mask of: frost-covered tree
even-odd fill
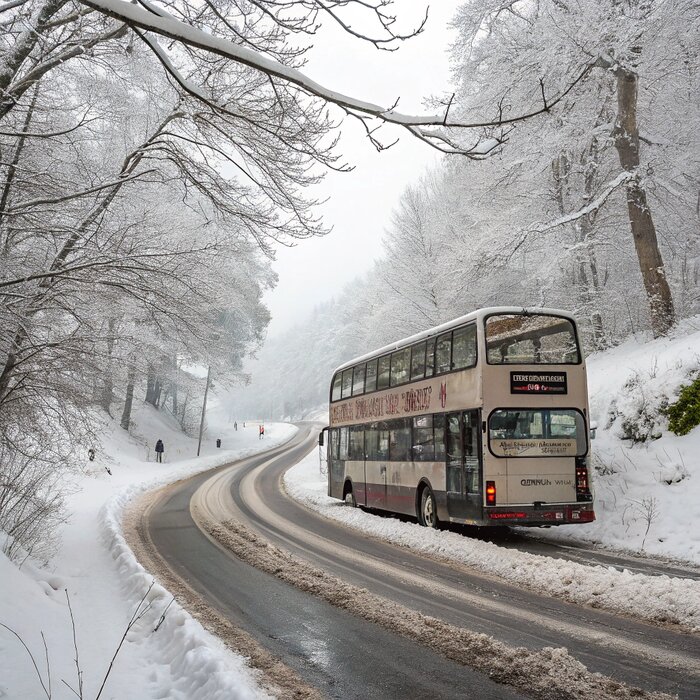
[[[534,232],[554,224],[572,227],[585,295],[596,294],[596,258],[590,245],[597,232],[592,220],[604,206],[616,206],[623,212],[631,235],[648,304],[650,322],[655,334],[664,334],[676,319],[668,280],[673,271],[662,259],[659,229],[665,241],[672,237],[679,241],[687,237],[665,227],[666,217],[653,217],[660,204],[654,195],[658,188],[655,163],[664,162],[666,173],[685,178],[674,164],[688,158],[688,130],[681,127],[671,140],[665,118],[669,104],[686,105],[691,113],[697,113],[697,57],[698,16],[693,2],[611,2],[467,2],[455,19],[461,33],[455,46],[456,74],[461,80],[460,96],[455,101],[457,110],[464,110],[464,118],[497,99],[506,114],[514,104],[535,104],[545,96],[547,84],[555,89],[583,71],[586,76],[564,100],[550,119],[518,127],[517,145],[530,142],[529,154],[535,163],[550,162],[560,213],[549,222],[539,220]],[[697,171],[697,139],[692,139],[692,170]],[[497,136],[516,142],[513,133],[499,129]],[[563,202],[564,193],[574,194]]]

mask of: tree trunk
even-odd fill
[[[153,396],[154,400],[153,401],[153,405],[157,408],[159,408],[162,389],[162,383],[160,377],[157,377],[155,381]]]
[[[171,383],[172,409],[173,414],[177,419],[178,407],[178,390],[177,375],[178,371],[177,360],[177,356],[173,355],[172,364],[173,379]]]
[[[156,405],[156,373],[155,369],[153,365],[149,363],[147,373],[147,384],[145,401],[150,404],[154,406]]]
[[[582,217],[579,223],[580,229],[580,242],[585,248],[585,261],[582,261],[582,267],[591,273],[586,275],[586,294],[588,298],[593,334],[593,345],[596,350],[604,350],[608,345],[599,306],[600,294],[600,282],[594,245],[591,238],[595,219],[597,212],[592,212]],[[599,149],[598,140],[594,137],[582,158],[582,165],[584,169],[584,195],[586,203],[590,203],[593,197],[596,185],[597,162]]]
[[[110,408],[113,400],[114,388],[113,357],[115,321],[111,318],[108,322],[107,349],[107,355],[101,390],[100,401],[100,405],[111,417]]]
[[[595,250],[590,239],[595,213],[583,217],[571,227],[577,243],[573,271],[573,284],[580,298],[580,305],[590,316],[593,348],[599,351],[607,346],[602,317],[598,307],[600,291]],[[551,163],[554,181],[554,195],[561,215],[567,214],[571,209],[571,158],[567,152],[563,152]],[[597,150],[595,138],[582,157],[581,162],[585,172],[583,197],[585,203],[590,202],[595,183],[594,168],[586,167],[594,160]]]
[[[16,366],[18,361],[18,356],[23,343],[26,338],[26,334],[24,328],[20,327],[16,333],[7,355],[6,360],[0,375],[0,406],[6,399],[11,390],[10,383]]]
[[[20,68],[27,59],[36,45],[42,40],[42,34],[46,30],[46,26],[65,4],[67,0],[49,0],[40,9],[33,18],[28,20],[25,31],[20,35],[4,59],[4,64],[0,73],[0,118],[4,117],[17,103],[19,95],[7,93],[7,89],[16,78]]]
[[[624,170],[637,175],[626,185],[627,203],[632,234],[650,310],[651,325],[654,337],[664,336],[675,323],[675,314],[671,292],[666,277],[654,224],[647,200],[646,192],[640,182],[638,170],[640,161],[639,152],[639,133],[636,119],[637,103],[638,77],[635,73],[623,68],[618,68],[616,72],[617,82],[618,113],[614,133],[614,141],[621,165]]]
[[[8,256],[12,238],[10,234],[3,235],[3,221],[4,213],[8,205],[12,191],[17,170],[24,148],[26,140],[26,134],[29,130],[35,109],[38,96],[39,89],[38,83],[34,90],[31,102],[24,119],[22,135],[18,139],[14,155],[12,161],[8,166],[4,184],[0,198],[0,246],[4,255]]]
[[[135,376],[135,369],[132,363],[129,366],[127,381],[126,396],[125,403],[121,419],[121,427],[125,430],[129,430],[131,412],[132,410]]]

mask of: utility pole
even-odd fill
[[[205,391],[204,395],[202,411],[200,424],[199,437],[198,445],[197,456],[200,456],[201,443],[202,439],[203,429],[204,424],[207,401],[208,390],[210,381],[211,366],[209,364],[208,369]]]

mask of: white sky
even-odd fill
[[[279,285],[264,297],[273,317],[269,332],[273,336],[309,315],[316,305],[333,297],[346,283],[370,267],[381,251],[381,240],[393,209],[406,186],[418,179],[427,167],[438,162],[438,153],[398,129],[382,127],[383,137],[387,143],[400,136],[400,143],[379,154],[368,141],[361,126],[351,119],[345,119],[340,146],[345,161],[356,166],[354,172],[343,174],[329,172],[319,191],[328,201],[321,210],[325,223],[334,229],[324,238],[301,241],[296,248],[279,248],[274,268],[279,276]],[[392,53],[377,50],[373,46],[343,35],[338,31],[326,31],[315,39],[305,74],[336,91],[389,106],[400,97],[399,110],[405,113],[424,113],[430,111],[421,106],[423,98],[449,91],[449,67],[447,51],[453,35],[446,26],[463,0],[441,0],[431,6],[425,31]],[[404,24],[419,22],[426,3],[416,0],[404,0],[396,3],[396,11]]]

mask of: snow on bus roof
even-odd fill
[[[573,315],[565,310],[548,308],[532,307],[491,307],[483,308],[423,331],[357,357],[338,366],[332,373],[334,375],[341,371],[357,364],[386,354],[439,334],[473,320],[480,320],[489,315],[496,314],[519,314],[534,315],[539,314],[561,316],[574,321]]]

